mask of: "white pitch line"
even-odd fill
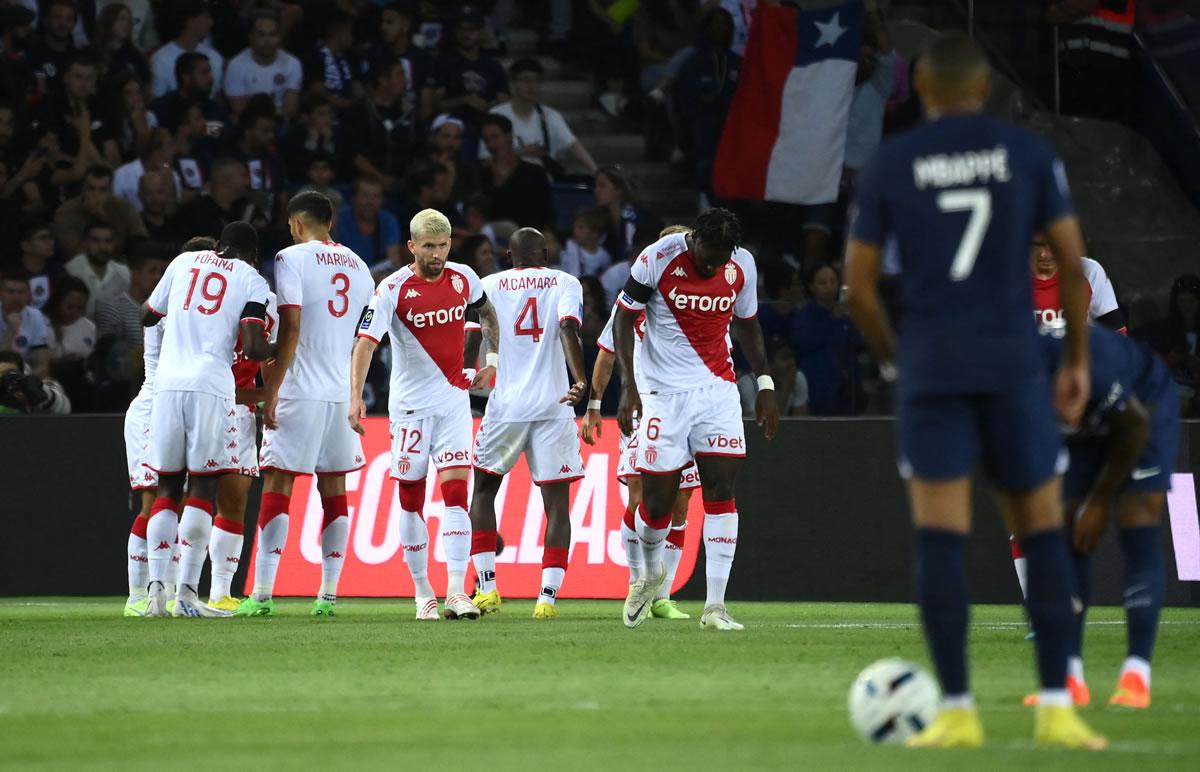
[[[922,624],[918,621],[907,623],[869,622],[822,623],[789,623],[784,627],[799,629],[875,629],[892,630],[918,628]],[[999,630],[1022,629],[1028,627],[1024,622],[985,622],[971,624],[972,629]],[[1200,625],[1200,620],[1160,620],[1159,625],[1190,626]],[[1087,626],[1123,626],[1127,623],[1122,620],[1095,620],[1086,622]]]

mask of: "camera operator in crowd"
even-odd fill
[[[12,413],[41,414],[70,414],[71,407],[70,402],[62,388],[56,381],[31,374],[20,354],[10,351],[0,352],[0,415]]]

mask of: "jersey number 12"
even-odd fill
[[[937,202],[940,212],[970,212],[970,216],[950,267],[949,276],[952,281],[963,281],[971,275],[991,218],[992,208],[991,192],[984,187],[941,192],[938,196]]]

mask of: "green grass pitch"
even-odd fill
[[[506,603],[502,614],[476,622],[416,623],[411,602],[343,599],[333,620],[310,619],[306,601],[284,601],[275,619],[123,619],[121,599],[0,599],[0,767],[101,767],[128,769],[466,769],[470,770],[779,769],[797,770],[886,769],[1195,769],[1200,755],[1200,610],[1167,609],[1156,655],[1153,708],[1138,714],[1105,708],[1125,648],[1120,609],[1096,609],[1087,633],[1088,675],[1095,703],[1084,715],[1114,741],[1105,755],[1039,751],[1032,748],[1032,715],[1019,701],[1033,683],[1030,648],[1016,607],[981,607],[974,610],[971,655],[975,689],[988,737],[984,751],[924,751],[865,746],[853,735],[846,717],[845,696],[855,674],[873,659],[896,655],[927,662],[914,608],[899,605],[733,603],[730,610],[748,626],[744,633],[704,633],[692,622],[650,621],[635,631],[622,628],[618,602],[563,601],[557,621],[533,622],[531,602]],[[698,617],[699,603],[680,604]]]

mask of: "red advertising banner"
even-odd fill
[[[412,597],[413,587],[404,560],[399,528],[399,502],[391,475],[388,419],[380,417],[365,420],[366,435],[363,439],[366,467],[347,476],[350,531],[346,557],[339,584],[339,596]],[[572,541],[569,567],[559,598],[625,598],[628,586],[628,569],[619,529],[626,501],[625,487],[616,480],[619,432],[615,420],[604,421],[602,438],[596,446],[583,445],[584,478],[571,486]],[[538,488],[532,483],[527,465],[522,459],[502,483],[496,502],[499,531],[506,546],[495,562],[502,595],[514,598],[536,598],[540,587],[545,517]],[[298,478],[291,498],[289,538],[277,574],[276,596],[312,596],[320,585],[321,554],[319,540],[322,517],[320,498],[312,477]],[[438,526],[444,508],[434,469],[430,470],[424,514],[430,532],[430,581],[440,595],[446,584],[445,555]],[[698,489],[692,498],[684,551],[672,590],[687,583],[696,565],[703,520],[703,509]],[[248,571],[246,593],[253,588],[253,563]],[[473,580],[473,569],[468,576],[468,590]]]

